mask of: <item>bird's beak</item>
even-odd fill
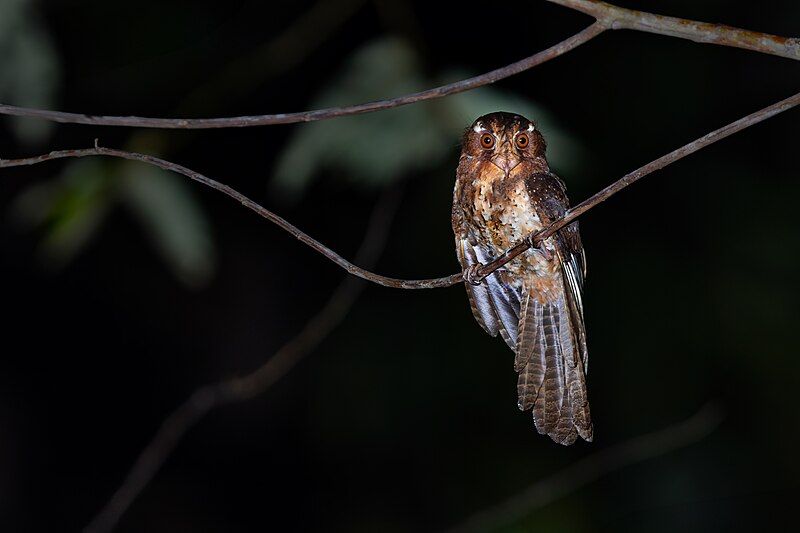
[[[497,154],[492,157],[492,162],[507,175],[522,161],[513,147],[511,141],[504,138]]]

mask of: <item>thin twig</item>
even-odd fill
[[[459,93],[496,82],[534,67],[569,51],[597,36],[605,29],[601,24],[595,23],[580,32],[549,48],[519,61],[481,75],[420,92],[384,100],[343,107],[329,108],[304,112],[222,118],[200,119],[155,118],[128,116],[101,116],[36,109],[0,104],[0,115],[22,116],[64,123],[96,125],[171,129],[201,129],[246,127],[316,121],[338,117],[372,112],[406,105]]]
[[[410,281],[377,275],[350,262],[318,241],[314,239],[286,220],[232,188],[186,167],[161,158],[135,152],[106,148],[96,144],[94,148],[56,151],[29,158],[6,160],[0,160],[0,168],[12,167],[36,164],[58,159],[98,156],[106,156],[142,162],[182,175],[225,194],[279,227],[353,275],[384,286],[400,288],[413,288],[417,289],[449,286],[457,283],[461,278],[446,284],[442,279],[426,280],[414,280]]]
[[[723,418],[722,408],[714,403],[709,403],[689,418],[679,423],[651,433],[640,436],[591,454],[548,477],[531,485],[504,502],[474,514],[450,532],[463,533],[475,531],[494,531],[521,519],[531,512],[576,491],[607,474],[690,445],[703,439],[719,426]]]
[[[740,48],[797,60],[800,60],[800,39],[790,38],[742,29],[720,24],[715,24],[653,14],[619,7],[597,0],[547,0],[549,1],[590,15],[609,29],[628,29],[686,39],[696,42]]]
[[[788,98],[755,112],[705,135],[629,173],[571,209],[560,219],[539,231],[528,235],[525,239],[508,250],[496,260],[478,269],[476,281],[480,280],[504,265],[534,245],[550,236],[588,211],[620,191],[644,177],[722,139],[794,107],[800,104],[800,92]]]
[[[438,278],[413,280],[407,280],[382,276],[355,265],[279,216],[230,187],[181,165],[149,155],[101,147],[96,144],[95,148],[57,151],[38,156],[20,159],[0,160],[0,168],[31,165],[62,158],[97,156],[108,156],[138,161],[180,174],[223,193],[275,224],[352,275],[386,287],[406,289],[426,289],[448,287],[464,281],[461,273]],[[477,279],[484,278],[533,246],[575,220],[588,211],[638,180],[715,142],[800,104],[800,92],[788,98],[709,133],[631,172],[568,211],[564,216],[538,232],[531,234],[490,263],[482,266],[477,273]]]
[[[276,353],[259,368],[244,376],[201,387],[191,394],[189,398],[166,418],[148,445],[143,449],[118,489],[85,529],[83,533],[102,533],[112,530],[129,507],[150,482],[174,450],[182,437],[211,410],[226,404],[247,400],[264,392],[273,384],[288,373],[297,363],[317,347],[343,320],[366,285],[363,281],[348,276],[338,287],[328,301],[295,337],[282,346]],[[391,190],[374,209],[365,238],[357,255],[366,265],[375,263],[385,245],[390,224],[396,212],[400,197],[398,190]]]
[[[420,92],[393,98],[344,107],[331,108],[302,112],[204,119],[139,117],[133,116],[100,116],[29,108],[0,104],[0,114],[36,118],[63,123],[171,129],[203,129],[259,126],[314,121],[372,112],[443,97],[490,84],[527,70],[567,52],[592,39],[607,29],[629,29],[681,38],[703,43],[709,43],[746,49],[797,60],[800,59],[800,39],[779,36],[721,25],[658,15],[623,8],[594,0],[547,0],[552,2],[596,17],[596,22],[579,33],[543,51],[519,61],[478,76]]]

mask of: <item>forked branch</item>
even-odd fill
[[[627,29],[675,37],[690,40],[695,42],[735,47],[779,56],[800,61],[800,39],[790,38],[742,29],[720,24],[714,24],[660,15],[618,7],[598,0],[547,0],[550,2],[582,12],[592,16],[605,27],[611,29]]]
[[[170,129],[200,129],[249,127],[314,121],[372,112],[439,98],[491,84],[532,68],[569,51],[592,39],[607,29],[627,29],[670,36],[700,42],[741,48],[796,60],[800,59],[800,40],[721,25],[658,15],[623,8],[595,0],[547,0],[551,2],[591,15],[597,21],[582,31],[547,49],[519,61],[477,76],[420,92],[382,100],[343,107],[329,108],[302,112],[199,119],[177,118],[159,118],[128,116],[105,116],[36,109],[0,104],[0,114],[34,118],[64,123]]]
[[[600,24],[595,23],[580,32],[545,50],[516,62],[477,76],[438,87],[419,92],[388,99],[344,107],[328,108],[303,112],[219,118],[195,119],[157,118],[126,116],[102,116],[27,108],[0,104],[0,115],[7,115],[36,118],[62,123],[171,129],[202,129],[247,127],[317,121],[339,117],[367,113],[439,98],[463,92],[493,83],[532,68],[569,51],[599,35],[605,28]]]

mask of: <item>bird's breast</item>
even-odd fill
[[[490,246],[496,256],[519,242],[532,232],[542,229],[543,223],[531,202],[523,180],[487,179],[478,179],[473,183],[472,222],[481,234],[479,239]],[[557,267],[554,261],[548,261],[540,251],[529,250],[508,264],[505,268],[513,273],[521,276],[533,273],[544,275],[553,273]],[[555,244],[552,238],[546,240],[543,244],[551,253],[555,253]]]

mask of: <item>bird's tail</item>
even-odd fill
[[[569,304],[564,293],[554,301],[542,303],[532,291],[524,290],[521,304],[515,362],[515,367],[518,373],[518,405],[521,410],[532,409],[533,417],[538,432],[550,436],[554,441],[564,445],[572,444],[579,434],[585,441],[591,441],[593,431],[587,394],[583,361],[586,357],[585,340],[582,334],[582,318]]]

